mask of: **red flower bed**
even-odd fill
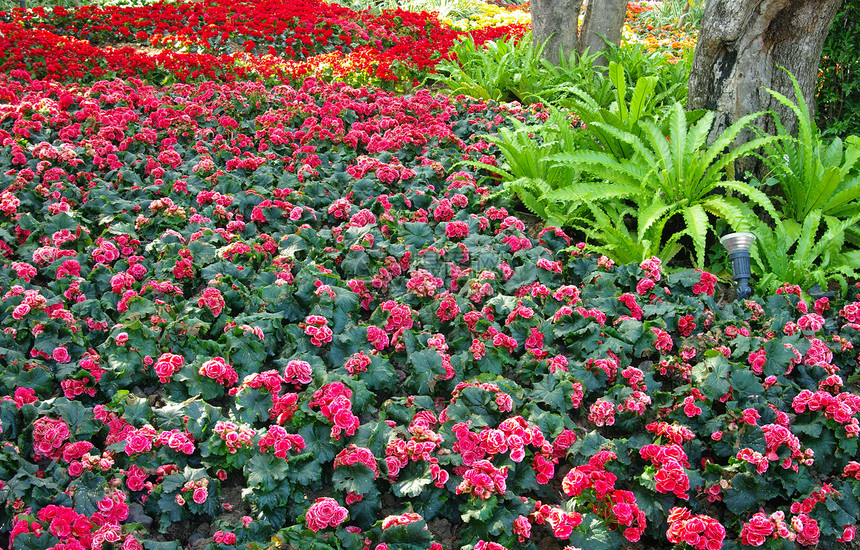
[[[137,76],[158,84],[170,82],[256,80],[272,83],[297,80],[314,75],[359,83],[411,83],[447,55],[452,43],[465,34],[446,28],[433,15],[392,9],[378,16],[315,0],[270,2],[192,2],[184,4],[159,3],[141,7],[106,7],[86,6],[70,11],[58,6],[49,12],[41,8],[0,13],[12,23],[0,25],[0,70],[26,70],[36,79],[88,82],[104,78]],[[529,30],[521,24],[475,30],[471,34],[480,43],[512,34],[520,36]],[[129,47],[112,48],[108,45],[129,42],[167,48],[154,54]]]

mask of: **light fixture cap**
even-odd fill
[[[721,244],[725,247],[730,254],[733,252],[743,250],[749,250],[756,238],[754,234],[747,232],[738,232],[736,233],[731,233],[724,236],[720,239]]]

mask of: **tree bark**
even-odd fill
[[[787,130],[794,133],[797,122],[792,113],[773,98],[764,88],[770,88],[792,99],[795,95],[789,76],[778,67],[785,67],[796,77],[812,114],[815,104],[815,86],[824,40],[843,0],[708,0],[703,17],[688,87],[688,109],[706,109],[718,111],[718,115],[710,135],[711,142],[728,126],[742,116],[758,111],[772,109],[778,113]],[[760,126],[766,131],[773,130],[773,120],[759,120]]]
[[[589,0],[587,5],[583,23],[578,42],[578,51],[581,55],[587,49],[591,54],[605,49],[606,45],[604,38],[611,43],[616,45],[620,44],[626,14],[627,0]],[[604,56],[600,56],[594,64],[603,66],[607,64]]]
[[[578,17],[582,4],[582,0],[533,0],[531,4],[532,28],[533,39],[536,47],[546,42],[542,57],[557,65],[558,61],[560,48],[565,57],[576,51],[578,32]]]

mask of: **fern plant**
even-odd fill
[[[795,77],[789,73],[794,87],[796,102],[775,91],[767,90],[773,97],[792,111],[798,120],[798,138],[789,136],[777,116],[777,132],[784,139],[765,145],[765,155],[760,157],[770,170],[771,177],[782,190],[782,212],[785,217],[802,223],[812,211],[820,210],[822,214],[844,218],[860,212],[860,138],[851,135],[844,143],[838,136],[828,144],[822,138],[810,114]]]
[[[533,47],[531,35],[527,34],[519,39],[510,37],[477,45],[471,36],[452,46],[455,59],[443,61],[436,66],[436,73],[428,75],[428,80],[437,82],[445,86],[452,95],[463,94],[487,101],[491,100],[503,102],[515,100],[525,103],[540,102],[542,96],[555,80],[555,74],[545,67],[541,56],[545,43]]]
[[[688,232],[684,231],[676,232],[664,243],[661,237],[667,219],[663,219],[647,228],[642,227],[644,220],[638,208],[624,201],[597,203],[586,201],[581,211],[591,216],[569,216],[565,218],[567,225],[579,230],[585,235],[588,248],[592,252],[605,255],[620,264],[639,263],[648,258],[656,256],[667,262],[680,252],[683,248],[679,241]]]
[[[573,128],[566,113],[553,109],[546,124],[538,126],[524,124],[515,119],[510,119],[513,129],[501,127],[497,136],[486,136],[502,152],[502,165],[496,166],[474,162],[463,163],[490,172],[501,178],[502,184],[494,196],[514,193],[531,212],[552,224],[560,226],[568,225],[572,212],[566,211],[546,197],[552,192],[579,180],[579,170],[573,167],[560,165],[552,159],[559,153],[579,149],[588,138],[583,130]]]
[[[618,159],[631,157],[633,150],[625,140],[618,137],[612,132],[604,130],[605,126],[627,133],[639,133],[637,123],[641,120],[659,115],[664,95],[654,95],[659,81],[659,76],[651,75],[638,78],[635,86],[629,95],[625,67],[611,60],[608,67],[609,78],[614,88],[614,101],[607,107],[603,107],[589,95],[580,89],[573,86],[570,90],[573,95],[569,100],[560,102],[575,111],[586,126],[590,129],[597,141],[592,148],[606,150]]]
[[[751,252],[753,261],[752,266],[758,278],[756,285],[762,295],[773,292],[785,283],[800,285],[805,290],[816,284],[826,290],[831,281],[839,284],[843,297],[847,292],[848,278],[857,279],[860,268],[860,249],[846,249],[845,243],[846,231],[860,220],[860,213],[845,220],[823,215],[819,210],[814,210],[807,215],[802,224],[790,219],[778,220],[773,228],[761,223],[752,228],[757,240]]]
[[[607,123],[594,122],[587,129],[610,135],[633,150],[631,158],[620,158],[608,151],[577,151],[558,155],[554,158],[563,166],[579,169],[601,180],[597,183],[575,183],[549,194],[546,199],[565,202],[573,211],[590,202],[604,204],[615,201],[629,201],[638,211],[637,239],[663,243],[665,223],[673,218],[684,226],[677,232],[687,234],[693,243],[692,257],[694,265],[703,267],[707,234],[712,229],[708,214],[723,218],[734,230],[748,230],[754,216],[751,206],[759,206],[774,218],[778,215],[766,194],[748,184],[728,177],[727,168],[736,160],[765,145],[781,139],[776,136],[760,137],[730,150],[738,134],[763,113],[755,113],[744,117],[728,128],[708,147],[706,141],[716,114],[708,112],[689,127],[684,111],[679,103],[675,103],[666,119],[667,135],[654,120],[637,121],[639,136]]]

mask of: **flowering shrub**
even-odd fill
[[[585,255],[560,228],[529,229],[466,163],[499,154],[482,136],[514,118],[537,123],[546,112],[417,93],[408,96],[310,79],[295,87],[248,82],[187,84],[155,88],[135,79],[67,85],[17,70],[0,76],[0,410],[0,527],[15,549],[153,547],[175,536],[174,523],[212,523],[212,545],[371,548],[439,548],[442,525],[453,527],[446,543],[469,548],[535,548],[541,539],[582,548],[682,545],[703,548],[850,543],[855,536],[860,494],[856,336],[860,295],[844,303],[804,302],[798,288],[732,305],[715,302],[717,277],[697,270],[666,274],[657,260],[623,266]],[[247,516],[229,512],[232,506],[247,507]]]

